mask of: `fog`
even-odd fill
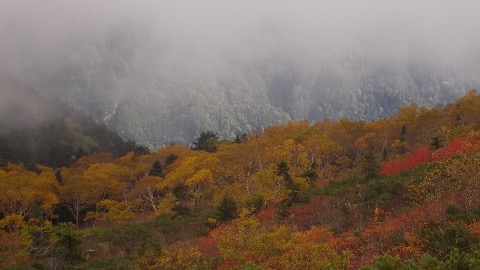
[[[160,144],[172,141],[186,143],[201,130],[212,129],[229,138],[237,132],[258,130],[268,125],[306,118],[312,120],[328,117],[376,118],[391,114],[399,106],[412,102],[431,106],[453,99],[480,82],[480,28],[480,1],[373,1],[224,1],[60,1],[14,1],[4,0],[0,9],[0,70],[47,94],[58,96],[78,108],[105,122],[123,136],[149,144]],[[373,105],[385,91],[389,91],[389,105]],[[143,116],[148,123],[137,123]],[[395,96],[395,102],[391,103],[390,96]],[[246,112],[253,111],[255,116]]]
[[[55,53],[59,47],[72,46],[72,42],[84,42],[101,37],[107,28],[127,19],[138,21],[151,29],[155,37],[174,46],[191,45],[198,53],[205,53],[209,51],[242,53],[248,56],[254,56],[273,50],[280,50],[286,53],[303,51],[308,55],[316,54],[318,48],[336,48],[341,53],[347,53],[356,47],[362,53],[385,57],[402,55],[413,49],[425,50],[450,61],[462,60],[480,46],[480,19],[477,13],[480,7],[479,1],[305,1],[100,1],[13,1],[5,0],[0,11],[0,36],[2,40],[2,57],[23,58],[40,53]]]

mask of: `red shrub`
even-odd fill
[[[455,139],[449,143],[444,147],[436,151],[431,155],[434,161],[440,160],[460,154],[464,153],[473,148],[480,146],[480,139],[473,133],[467,137],[463,137]]]
[[[429,150],[427,147],[423,147],[415,149],[414,153],[405,156],[399,157],[395,160],[386,162],[384,166],[379,173],[386,175],[391,175],[399,173],[401,171],[407,170],[421,164],[427,163],[431,160]]]

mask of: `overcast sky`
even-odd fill
[[[480,47],[480,1],[452,1],[442,0],[408,1],[354,0],[310,1],[263,1],[259,0],[223,1],[151,1],[91,0],[71,1],[57,0],[35,1],[3,0],[0,10],[0,52],[3,68],[8,70],[21,61],[29,61],[40,53],[53,55],[50,59],[65,46],[73,46],[78,42],[86,42],[100,38],[108,28],[124,20],[133,20],[147,26],[157,40],[175,46],[187,46],[195,53],[231,53],[246,57],[257,57],[272,51],[290,54],[314,55],[325,49],[333,54],[347,54],[353,51],[364,56],[383,58],[398,57],[413,53],[439,58],[446,63],[462,62],[473,54],[477,55]],[[63,61],[60,52],[58,61]]]

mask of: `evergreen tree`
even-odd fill
[[[284,161],[282,161],[278,164],[276,172],[277,174],[278,175],[283,176],[285,180],[285,178],[290,178],[289,172],[289,168],[287,163]]]
[[[405,125],[403,125],[400,131],[400,142],[405,142],[407,138],[407,129]]]
[[[246,133],[244,133],[241,137],[239,133],[237,133],[235,138],[234,141],[234,142],[238,144],[242,142],[243,142],[246,137]]]
[[[380,168],[380,166],[378,160],[377,155],[373,149],[369,149],[369,150],[365,152],[361,158],[360,163],[360,167],[363,175],[366,180],[376,177]]]
[[[313,170],[308,170],[304,172],[299,176],[306,178],[310,183],[312,183],[317,179],[318,179],[319,176],[317,172]]]
[[[165,163],[166,167],[167,166],[173,163],[178,157],[178,156],[174,154],[169,154],[171,155],[167,156]]]
[[[176,199],[175,203],[172,207],[171,210],[178,216],[184,216],[188,214],[190,210],[189,209],[187,205],[187,200],[189,196],[188,191],[188,186],[182,183],[179,183],[173,187],[172,192]]]
[[[227,221],[232,219],[236,217],[237,207],[235,201],[231,198],[227,196],[225,196],[222,200],[220,204],[217,208],[218,211],[217,216],[220,221]]]
[[[206,151],[211,153],[216,151],[216,144],[218,141],[218,135],[215,133],[211,131],[206,131],[208,132],[202,132],[200,136],[197,138],[196,142],[193,142],[194,147],[192,149],[197,151],[201,150]]]
[[[82,261],[81,248],[82,238],[80,234],[75,230],[75,225],[71,223],[62,223],[54,229],[53,232],[56,236],[56,240],[52,251],[55,259],[54,265],[54,269],[64,269],[81,261]]]
[[[290,174],[288,165],[285,161],[281,161],[278,165],[277,170],[277,175],[282,176],[284,181],[284,184],[289,193],[288,199],[284,202],[285,204],[289,206],[299,201],[299,192],[300,190],[298,184],[296,184]]]
[[[134,147],[133,145],[134,153],[137,155],[145,155],[150,154],[150,150],[146,147],[142,145],[138,144],[134,142]],[[128,150],[125,152],[131,151],[130,148],[125,149]]]
[[[58,183],[62,186],[63,186],[63,180],[62,175],[60,170],[57,170],[55,173],[55,178]]]
[[[164,168],[160,161],[159,160],[155,160],[155,161],[152,166],[152,167],[149,172],[148,175],[153,176],[157,176],[159,177],[163,175]]]
[[[175,185],[172,190],[173,195],[175,196],[177,200],[184,200],[187,198],[188,194],[188,186],[182,183],[178,183],[180,184]]]
[[[433,136],[431,139],[430,143],[430,147],[432,150],[436,150],[442,148],[443,146],[442,140],[440,136]]]
[[[382,150],[382,160],[385,161],[388,159],[388,151],[386,147],[385,146]]]

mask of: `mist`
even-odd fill
[[[411,103],[433,106],[450,101],[480,84],[480,22],[478,1],[183,1],[52,1],[4,1],[0,14],[0,70],[45,94],[58,97],[106,124],[125,138],[134,139],[148,145],[160,145],[171,142],[187,144],[203,130],[214,130],[224,138],[230,138],[239,133],[261,130],[266,126],[304,119],[315,121],[325,117],[334,118],[373,119],[390,115],[401,106]]]

